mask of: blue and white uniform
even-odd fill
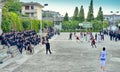
[[[100,64],[101,66],[105,66],[106,58],[106,54],[107,56],[106,51],[101,51],[100,60]]]

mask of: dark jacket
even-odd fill
[[[46,44],[46,48],[49,49],[50,47],[50,43],[47,42]]]

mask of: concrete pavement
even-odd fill
[[[108,36],[105,36],[105,41],[101,42],[102,43],[97,43],[97,48],[93,48],[91,47],[89,42],[84,41],[83,43],[80,42],[75,40],[75,38],[72,39],[74,40],[68,40],[69,34],[70,33],[61,33],[61,35],[56,37],[55,39],[50,42],[51,43],[51,47],[52,53],[50,56],[49,54],[47,55],[45,54],[45,50],[44,46],[42,50],[41,50],[24,62],[20,64],[19,63],[20,59],[19,61],[15,60],[13,63],[3,68],[4,72],[103,72],[100,69],[98,57],[100,52],[102,49],[102,47],[106,47],[107,49],[107,57],[106,68],[106,72],[119,72],[120,70],[120,41],[116,42],[114,41],[110,41]],[[16,67],[16,66],[18,63],[19,65],[20,66]]]
[[[41,51],[43,51],[44,45],[38,44],[40,45],[35,46],[34,49],[34,54],[29,55],[25,53],[27,52],[25,51],[24,50],[22,55],[20,54],[14,57],[15,58],[10,58],[2,64],[0,64],[0,72],[11,72],[22,64],[27,60],[36,54]],[[50,39],[50,42],[56,38],[58,36],[56,35],[54,36]],[[5,68],[8,67],[10,68]]]

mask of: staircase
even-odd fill
[[[2,45],[0,45],[0,63],[3,63],[13,57],[10,56],[12,55],[6,52],[9,50],[13,52],[13,55],[14,57],[18,55],[19,53],[19,52],[16,46],[11,46],[9,49],[6,45],[4,49]]]

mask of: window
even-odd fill
[[[29,6],[25,6],[25,10],[29,10]]]
[[[24,13],[28,16],[29,16],[29,13]]]
[[[34,8],[34,6],[31,6],[32,11]]]
[[[34,17],[34,13],[31,13],[31,17]]]

